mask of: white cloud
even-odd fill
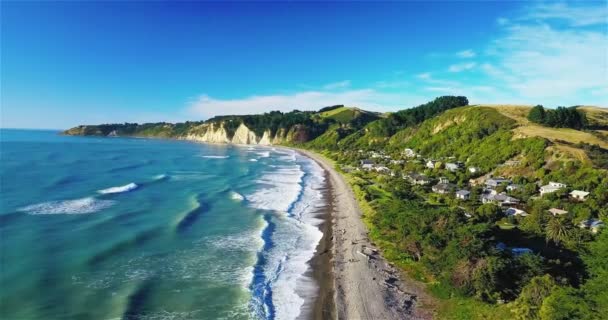
[[[327,84],[323,86],[323,89],[330,90],[336,89],[340,89],[350,87],[351,83],[351,81],[349,80],[343,80],[345,81],[336,82]]]
[[[377,111],[397,110],[423,103],[429,99],[402,93],[397,94],[382,92],[372,89],[334,91],[323,90],[319,91],[306,91],[289,94],[284,94],[257,96],[252,96],[236,99],[216,99],[204,94],[191,103],[189,109],[190,113],[204,118],[208,118],[217,115],[252,114],[267,112],[273,110],[279,110],[285,112],[295,109],[304,110],[316,110],[322,107],[339,104],[354,106]]]
[[[427,72],[425,73],[421,73],[415,76],[418,78],[421,79],[430,79],[431,77],[431,73]]]
[[[572,26],[606,25],[608,17],[608,7],[604,1],[583,5],[570,5],[563,3],[538,4],[530,8],[527,14],[526,14],[520,18],[521,21],[532,20],[544,21],[551,20],[559,20],[567,23]]]
[[[476,54],[473,50],[469,49],[468,50],[464,50],[457,53],[457,56],[461,58],[472,58],[476,56]]]
[[[602,32],[584,29],[580,30],[575,28],[559,29],[545,23],[534,23],[513,25],[506,28],[506,35],[496,40],[490,47],[491,51],[495,53],[495,62],[483,64],[481,69],[494,80],[503,84],[506,88],[511,89],[521,97],[533,100],[537,99],[545,101],[563,99],[565,103],[584,103],[573,101],[586,90],[595,90],[601,87],[605,87],[608,82],[608,66],[606,52],[608,52],[608,37]]]
[[[449,65],[448,71],[451,72],[460,72],[472,69],[473,68],[477,65],[476,64],[475,62],[470,62],[466,63],[454,64],[450,66]]]

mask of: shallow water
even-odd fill
[[[150,319],[295,319],[304,303],[316,295],[316,284],[303,276],[322,234],[316,226],[321,222],[314,217],[324,200],[320,189],[324,187],[322,171],[315,163],[288,150],[199,144],[181,141],[119,138],[66,137],[50,131],[1,130],[1,157],[0,250],[1,256],[0,317],[10,319],[113,319],[117,318]]]

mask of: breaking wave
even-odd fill
[[[127,192],[134,190],[134,189],[138,188],[138,185],[134,183],[129,183],[129,184],[122,186],[112,187],[105,189],[99,190],[98,193],[103,194],[111,194]]]
[[[90,197],[80,199],[70,200],[51,201],[28,206],[18,209],[18,211],[34,215],[53,214],[87,214],[97,212],[110,207],[115,204],[115,201],[109,200],[101,200]]]

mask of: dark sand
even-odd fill
[[[380,320],[405,319],[432,319],[432,311],[428,307],[432,306],[432,300],[424,291],[422,286],[408,278],[397,269],[386,261],[368,237],[368,232],[362,220],[362,213],[351,189],[342,176],[333,167],[330,161],[315,153],[303,150],[296,150],[304,155],[313,159],[325,170],[329,191],[327,200],[329,204],[324,224],[321,228],[324,234],[315,256],[311,261],[313,276],[320,288],[318,297],[308,316],[313,319],[345,319],[352,320],[376,319]]]

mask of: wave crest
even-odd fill
[[[55,214],[85,214],[97,212],[107,208],[115,204],[115,201],[109,200],[102,200],[91,197],[86,198],[71,200],[51,201],[28,206],[18,209],[18,211],[27,213],[32,215]]]
[[[111,194],[127,192],[131,191],[137,188],[138,186],[137,184],[133,183],[129,183],[129,184],[122,186],[112,187],[105,189],[99,190],[98,193],[103,194]]]

